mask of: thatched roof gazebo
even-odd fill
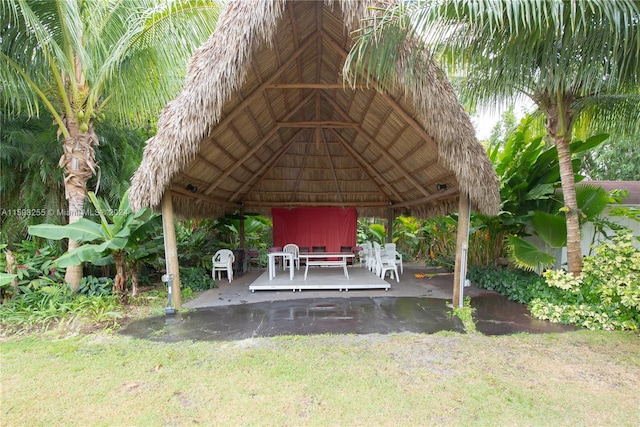
[[[351,33],[358,28],[362,19],[374,13],[371,1],[290,1],[282,0],[251,2],[229,1],[220,16],[216,31],[191,59],[183,92],[166,106],[159,118],[157,134],[147,142],[142,162],[132,179],[130,198],[134,210],[145,206],[161,209],[166,220],[165,239],[171,241],[173,212],[186,217],[215,217],[244,210],[269,214],[271,208],[311,206],[356,207],[360,215],[384,217],[404,213],[425,217],[457,211],[464,217],[470,200],[472,208],[486,214],[496,213],[499,207],[498,178],[448,80],[434,62],[407,79],[399,71],[397,89],[388,92],[374,85],[350,88],[343,81],[343,65],[352,43]],[[177,265],[167,267],[177,274]]]

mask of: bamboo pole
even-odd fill
[[[468,194],[461,192],[459,202],[457,236],[453,291],[453,299],[452,303],[454,307],[463,307],[463,289],[466,278],[468,245],[468,239],[470,224],[470,199]]]
[[[166,264],[166,274],[172,278],[172,301],[173,307],[177,310],[181,309],[181,302],[179,269],[177,249],[177,243],[174,222],[174,216],[172,204],[171,191],[165,191],[162,199],[161,206]]]

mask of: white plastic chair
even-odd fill
[[[380,276],[381,263],[378,258],[385,259],[386,255],[384,252],[384,248],[377,242],[373,242],[373,247],[371,257],[372,255],[372,271],[374,271],[376,275]]]
[[[218,274],[218,280],[222,279],[221,278],[221,272],[226,271],[229,283],[233,280],[233,262],[235,261],[235,257],[232,251],[227,249],[221,249],[216,252],[212,258],[212,278],[216,280],[215,274],[217,270]]]
[[[397,266],[395,262],[395,257],[381,257],[381,248],[379,244],[374,245],[376,261],[376,273],[380,278],[384,279],[387,271],[390,271],[390,278],[393,279],[395,273],[395,278],[398,283],[399,281],[399,276]]]
[[[300,267],[299,248],[296,244],[287,244],[282,248],[283,252],[287,252],[292,253],[293,257],[294,267],[298,269],[299,271]],[[283,269],[287,270],[286,269],[288,266],[289,259],[288,258],[284,258],[283,265]]]
[[[385,253],[387,257],[394,257],[396,262],[400,267],[400,273],[403,274],[403,263],[402,254],[399,253],[396,248],[396,244],[394,243],[388,243],[386,244],[385,245]]]
[[[375,265],[376,267],[376,262],[372,244],[370,241],[366,241],[364,244],[365,266],[368,270],[372,271],[372,272],[376,270]]]

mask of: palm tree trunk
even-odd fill
[[[571,97],[557,98],[557,102],[551,102],[545,107],[547,119],[546,127],[549,135],[557,149],[562,190],[564,199],[564,208],[566,217],[567,235],[567,263],[568,271],[575,276],[581,274],[582,264],[581,242],[579,218],[579,212],[577,204],[574,173],[572,163],[570,148],[572,122],[574,118],[573,113],[569,107],[572,101]]]
[[[68,215],[70,224],[77,222],[84,215],[84,204],[87,194],[87,182],[95,173],[96,168],[94,146],[99,142],[91,126],[87,132],[80,132],[77,121],[66,119],[66,125],[70,136],[63,140],[63,155],[60,161],[60,167],[64,166],[65,176],[65,191],[69,206]],[[82,265],[67,267],[65,275],[65,281],[70,284],[71,288],[75,291],[80,284],[83,275]],[[69,251],[78,247],[78,242],[69,239],[68,246]]]
[[[569,147],[569,142],[565,136],[558,138],[554,138],[554,144],[556,145],[558,152],[560,172],[564,201],[567,231],[567,263],[568,271],[575,276],[580,274],[582,266],[581,239],[579,220],[579,212],[577,204],[576,195],[574,174],[571,159],[571,153]]]

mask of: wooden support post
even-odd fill
[[[393,241],[393,223],[395,218],[394,215],[394,209],[393,207],[389,207],[388,211],[387,226],[387,237],[386,242],[388,243],[392,243]]]
[[[245,212],[244,208],[240,208],[240,212],[239,233],[239,248],[241,249],[245,249],[246,244],[245,227]]]
[[[177,246],[171,195],[170,191],[165,191],[161,203],[161,208],[163,227],[165,254],[167,274],[172,278],[172,301],[173,307],[177,310],[181,308],[181,301],[179,269],[178,261]]]
[[[459,201],[457,236],[453,291],[453,299],[452,303],[454,307],[463,307],[463,289],[466,279],[469,229],[470,227],[470,199],[468,194],[461,191]]]

